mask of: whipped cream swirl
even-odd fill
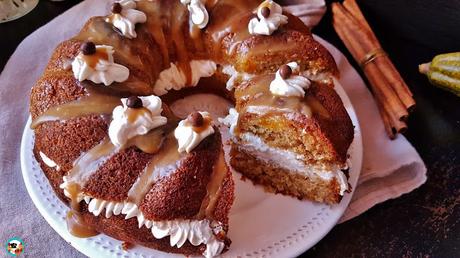
[[[222,69],[222,73],[229,75],[230,77],[226,83],[226,89],[230,91],[232,90],[242,82],[245,81],[249,80],[254,77],[254,75],[249,73],[241,72],[236,71],[236,70],[233,66],[229,65],[225,65]]]
[[[193,24],[197,25],[200,29],[203,29],[208,23],[209,19],[209,15],[204,4],[204,0],[180,0],[183,5],[186,5],[190,13],[190,17]]]
[[[215,72],[217,68],[216,63],[212,61],[208,60],[193,60],[189,63],[191,71],[191,80],[190,85],[187,85],[187,75],[181,70],[179,66],[175,65],[174,63],[170,63],[170,67],[162,71],[159,76],[156,82],[155,81],[154,92],[158,96],[166,94],[170,89],[179,90],[187,86],[196,86],[202,77],[208,77],[212,76]]]
[[[116,107],[113,111],[113,119],[110,124],[108,133],[111,141],[115,146],[122,146],[128,142],[128,140],[138,135],[143,135],[147,133],[151,130],[167,123],[167,117],[161,116],[162,108],[162,102],[160,98],[152,94],[151,96],[139,97],[142,101],[144,107],[137,109],[129,108],[127,105],[127,98],[121,98],[122,105]]]
[[[141,11],[135,9],[136,5],[135,1],[131,0],[122,0],[118,2],[122,7],[121,13],[115,13],[106,18],[105,21],[111,24],[118,29],[119,29],[123,36],[131,39],[137,37],[135,29],[135,25],[138,23],[142,23],[146,22],[147,18],[146,14]]]
[[[88,204],[88,211],[97,216],[101,215],[109,218],[115,215],[125,215],[125,219],[136,217],[138,222],[138,228],[144,226],[151,230],[152,235],[157,239],[161,239],[165,237],[169,236],[171,246],[176,246],[179,248],[183,246],[187,240],[194,246],[198,246],[202,244],[207,245],[203,255],[208,258],[217,256],[222,252],[225,246],[224,242],[220,241],[215,235],[222,229],[219,222],[205,219],[201,220],[177,219],[173,220],[157,221],[147,219],[137,205],[134,203],[126,201],[119,202],[113,201],[109,201],[85,195],[80,198]]]
[[[305,93],[305,89],[307,89],[311,84],[310,80],[300,74],[299,67],[296,62],[292,62],[287,64],[291,69],[293,74],[287,79],[283,79],[281,75],[279,69],[276,73],[275,78],[270,84],[270,90],[273,95],[288,97],[294,96],[295,97],[304,97]]]
[[[239,116],[239,114],[235,108],[230,108],[229,110],[229,114],[224,118],[218,118],[218,121],[223,124],[229,127],[229,131],[232,136],[236,135],[235,134],[235,130],[238,122]]]
[[[271,0],[265,0],[257,9],[257,18],[251,19],[248,25],[248,30],[251,35],[271,35],[275,31],[282,25],[288,23],[288,17],[282,14],[282,7],[278,4]],[[268,17],[264,17],[262,14],[262,8],[269,7],[270,13]]]
[[[178,152],[185,152],[189,153],[204,139],[208,136],[214,133],[214,129],[211,123],[212,119],[208,112],[199,112],[202,116],[204,121],[210,121],[208,122],[204,122],[203,126],[199,128],[195,128],[191,123],[188,118],[180,121],[178,127],[176,128],[174,133],[175,137],[178,141]]]
[[[87,56],[80,52],[75,58],[72,63],[72,70],[75,78],[80,81],[89,80],[98,84],[103,82],[106,87],[114,82],[122,82],[128,79],[129,75],[129,69],[126,67],[119,64],[114,63],[113,55],[114,51],[112,46],[102,45],[96,45],[96,54]],[[94,65],[92,61],[96,58],[97,59]],[[97,54],[102,52],[102,55]]]

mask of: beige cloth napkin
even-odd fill
[[[277,1],[283,3],[283,9],[299,17],[307,26],[311,28],[318,24],[321,19],[325,13],[327,8],[324,0],[286,0],[282,1]]]
[[[353,69],[344,55],[330,44],[319,38],[317,38],[321,43],[327,47],[333,56],[341,73],[340,81],[352,103],[358,118],[360,125],[363,143],[363,161],[361,173],[351,202],[340,221],[340,223],[355,217],[377,204],[390,199],[396,198],[417,188],[426,181],[426,168],[424,163],[417,152],[404,136],[400,135],[393,141],[388,138],[374,100],[362,79],[357,72]]]
[[[0,117],[0,163],[2,183],[0,187],[1,204],[0,209],[0,241],[4,244],[9,237],[21,237],[25,243],[25,254],[31,257],[77,257],[82,255],[65,244],[38,213],[26,192],[20,171],[19,155],[21,135],[28,116],[28,105],[29,91],[42,72],[55,46],[63,40],[75,35],[89,17],[106,13],[107,1],[97,0],[87,0],[74,7],[27,37],[19,46],[8,62],[0,76],[0,102],[1,106]],[[378,203],[411,191],[425,182],[426,169],[418,154],[403,136],[394,141],[389,141],[386,135],[373,99],[358,74],[353,70],[343,74],[351,78],[342,78],[355,83],[343,85],[355,108],[361,125],[364,147],[364,161],[360,179],[352,201],[342,220],[346,220],[356,216]],[[308,19],[309,11],[295,12],[315,2],[316,10],[320,1],[311,1],[304,5],[298,5],[294,8],[288,7],[293,13],[304,14],[304,20],[311,24],[316,24],[319,19]],[[339,52],[335,50],[332,53],[341,69],[345,69],[348,60]]]

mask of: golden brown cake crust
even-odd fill
[[[55,162],[60,166],[62,171],[68,171],[73,167],[73,163],[82,153],[87,151],[99,143],[107,135],[108,125],[100,116],[88,116],[66,121],[61,121],[47,122],[40,125],[34,130],[35,136],[35,149],[41,151],[49,158]]]
[[[139,207],[147,219],[157,221],[179,219],[192,219],[197,215],[207,191],[207,185],[211,179],[214,165],[222,148],[221,137],[219,132],[216,127],[214,134],[205,139],[190,153],[181,161],[177,170],[169,176],[165,177],[154,183],[140,204]]]
[[[324,117],[317,113],[313,115],[320,130],[324,135],[325,141],[327,138],[332,147],[335,151],[338,162],[345,163],[348,157],[347,154],[348,149],[354,138],[354,127],[350,118],[339,96],[334,89],[322,84],[313,84],[313,87],[310,87],[306,94],[310,94],[321,103],[331,116],[332,117]]]
[[[84,185],[83,192],[92,197],[104,200],[122,202],[127,198],[129,190],[153,156],[152,154],[148,154],[141,151],[135,147],[131,147],[127,149],[122,150],[114,155],[89,178],[87,183]]]

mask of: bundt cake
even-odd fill
[[[228,229],[228,214],[234,198],[234,183],[224,158],[221,135],[207,110],[192,113],[182,121],[168,109],[172,101],[195,92],[212,92],[232,100],[236,105],[221,122],[230,127],[231,165],[247,178],[271,191],[320,202],[337,203],[348,188],[346,166],[347,150],[353,138],[353,127],[340,99],[334,90],[334,78],[338,73],[334,60],[322,45],[314,40],[309,30],[297,17],[285,12],[274,1],[238,0],[122,0],[110,4],[110,15],[90,18],[77,35],[57,46],[43,74],[31,90],[30,110],[35,138],[34,153],[56,194],[73,208],[66,217],[70,232],[76,236],[87,237],[102,232],[128,243],[135,243],[161,250],[189,255],[204,254],[207,258],[217,255],[229,248]]]

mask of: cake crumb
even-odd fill
[[[124,251],[128,251],[130,249],[134,247],[134,244],[127,242],[123,242],[122,244],[122,248]]]

